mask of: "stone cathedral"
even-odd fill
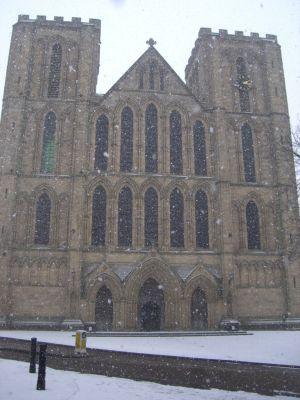
[[[84,326],[99,330],[197,330],[218,328],[221,321],[234,318],[249,327],[300,323],[300,268],[298,247],[299,217],[287,102],[281,52],[276,36],[269,34],[262,38],[256,32],[246,37],[240,30],[231,35],[224,29],[215,34],[208,28],[201,28],[185,70],[185,83],[158,51],[152,38],[147,41],[146,50],[106,94],[96,94],[100,54],[100,20],[92,19],[83,23],[79,17],[66,22],[61,16],[48,21],[44,15],[31,20],[28,15],[20,15],[13,29],[7,71],[1,120],[0,271],[0,321],[2,326],[62,328]]]

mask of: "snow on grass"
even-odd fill
[[[229,336],[169,337],[87,337],[87,346],[93,348],[153,354],[158,354],[201,358],[205,358],[259,362],[279,364],[300,365],[300,331],[256,331],[251,335]],[[4,336],[25,339],[29,339],[36,336],[40,341],[70,345],[74,345],[75,339],[72,332],[26,331],[16,331],[18,330],[6,331],[0,331],[0,336]]]
[[[97,375],[82,374],[74,372],[61,371],[47,368],[46,375],[46,391],[36,391],[37,374],[28,374],[28,364],[23,362],[0,359],[0,399],[11,400],[84,400],[113,400],[117,399],[128,400],[220,400],[269,400],[270,396],[264,396],[252,393],[223,391],[214,389],[210,390],[204,390],[163,385],[147,382],[139,382],[126,379],[106,377]],[[274,396],[273,400],[286,400],[291,397]]]

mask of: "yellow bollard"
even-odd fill
[[[78,330],[76,331],[75,340],[75,354],[86,354],[86,337],[87,339],[86,331],[82,330]]]

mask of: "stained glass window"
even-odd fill
[[[182,156],[182,136],[181,119],[181,115],[176,111],[172,111],[170,118],[170,172],[173,174],[182,174],[183,169]]]
[[[118,205],[118,245],[124,247],[132,247],[132,193],[129,187],[123,187],[119,194]]]
[[[56,117],[54,112],[49,112],[46,116],[44,121],[43,142],[42,150],[41,165],[41,173],[53,173],[55,165],[55,141],[56,121]]]
[[[108,132],[109,124],[108,119],[105,115],[101,115],[98,119],[96,125],[96,130],[95,153],[95,160],[94,169],[99,170],[106,171],[108,162]]]
[[[121,143],[120,166],[120,170],[124,172],[128,172],[132,171],[133,165],[133,113],[130,107],[127,106],[123,109],[121,117]]]
[[[50,232],[51,205],[51,201],[47,193],[42,193],[37,200],[36,207],[35,233],[34,244],[40,244],[45,245],[49,244]]]
[[[91,244],[96,246],[100,245],[103,246],[105,245],[106,227],[106,191],[102,186],[98,186],[95,190],[93,195],[92,214],[92,233]]]
[[[177,187],[171,192],[170,199],[170,241],[171,247],[184,247],[184,205],[183,196],[181,192]]]
[[[55,43],[52,48],[52,52],[50,62],[50,66],[48,82],[48,97],[58,97],[59,93],[60,77],[61,70],[62,54],[62,49],[60,43]]]
[[[157,115],[157,111],[156,107],[151,103],[146,109],[145,122],[145,172],[152,172],[156,173],[157,171]]]
[[[158,196],[156,190],[151,187],[145,192],[144,207],[145,216],[144,223],[145,245],[147,247],[156,247],[158,244]]]
[[[248,249],[259,249],[261,248],[260,237],[260,227],[259,214],[258,209],[254,201],[249,201],[246,207],[246,217],[247,229],[248,245]]]

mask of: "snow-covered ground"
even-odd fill
[[[253,335],[227,336],[173,337],[88,337],[87,342],[87,346],[93,348],[106,349],[141,353],[170,355],[203,358],[274,363],[279,364],[300,365],[300,331],[255,331]],[[70,345],[74,345],[75,339],[72,332],[26,331],[4,331],[0,331],[0,336],[12,337],[24,339],[29,339],[36,336],[40,341]]]
[[[213,389],[214,390],[204,390],[181,387],[170,386],[147,382],[137,382],[132,380],[84,374],[74,372],[60,371],[47,368],[46,377],[46,391],[36,391],[37,374],[28,374],[28,363],[23,362],[0,359],[0,399],[7,400],[35,400],[39,399],[48,400],[113,400],[117,399],[126,400],[206,400],[269,400],[270,397],[252,393],[238,392],[231,392]],[[292,397],[274,396],[273,400],[286,400]]]

